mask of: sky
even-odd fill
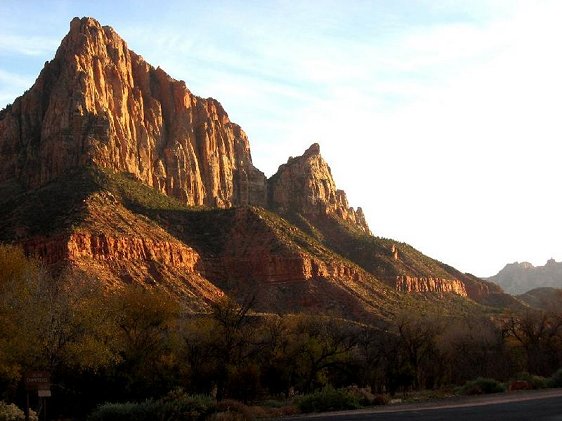
[[[493,276],[507,263],[526,261],[542,266],[550,258],[562,261],[562,49],[561,0],[346,0],[251,0],[162,1],[2,0],[0,4],[0,109],[30,88],[45,62],[52,59],[74,16],[90,16],[115,29],[135,52],[184,82],[198,96],[216,98],[249,136],[254,164],[270,177],[289,156],[299,156],[313,143],[319,143],[338,187],[346,191],[351,207],[361,206],[374,235],[409,243],[425,254],[477,276]]]

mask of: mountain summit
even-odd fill
[[[152,67],[143,58],[127,48],[127,44],[108,26],[102,26],[92,18],[75,19],[70,23],[70,31],[63,40],[53,60],[46,64],[31,90],[13,104],[10,110],[4,112],[0,120],[2,162],[0,166],[0,182],[14,177],[30,188],[42,186],[63,174],[65,170],[87,164],[132,174],[140,181],[187,204],[225,207],[247,204],[266,205],[265,176],[253,166],[247,137],[239,126],[231,122],[219,102],[213,99],[203,99],[192,94],[183,81],[174,80],[161,69]]]
[[[516,305],[500,288],[431,259],[404,243],[373,237],[361,210],[349,207],[345,193],[337,189],[329,167],[320,154],[320,146],[314,142],[300,157],[290,158],[269,180],[253,165],[247,135],[231,121],[218,101],[194,96],[182,81],[177,81],[130,50],[114,30],[90,18],[74,19],[53,60],[47,63],[31,89],[0,113],[0,241],[17,243],[55,267],[102,279],[110,289],[129,282],[162,289],[185,300],[195,312],[226,293],[241,298],[250,294],[259,296],[257,307],[264,311],[329,313],[359,320],[367,316],[389,317],[405,308],[437,307],[447,312],[479,307],[474,301],[490,305]]]
[[[0,183],[14,178],[29,188],[40,187],[62,175],[67,169],[90,165],[131,174],[138,180],[162,193],[176,198],[188,205],[200,205],[225,208],[247,204],[266,207],[268,183],[264,174],[253,165],[247,136],[239,126],[231,122],[220,103],[212,98],[204,99],[192,94],[183,81],[174,80],[161,69],[152,67],[140,56],[127,48],[125,41],[110,27],[101,25],[92,18],[74,19],[53,60],[46,64],[33,87],[0,115],[0,149],[3,158],[0,164]],[[308,160],[300,165],[299,170],[306,173],[310,191],[303,192],[303,200],[313,201],[315,206],[354,222],[369,231],[360,210],[358,216],[349,207],[344,193],[336,189],[329,169],[319,154],[319,146],[315,143],[304,155]],[[305,187],[285,184],[274,183],[272,197],[276,198]],[[317,197],[313,189],[322,190]]]
[[[331,173],[331,169],[320,154],[320,146],[315,142],[306,150],[302,156],[295,158],[289,158],[288,162],[280,166],[276,174],[270,178],[268,183],[269,193],[268,205],[278,213],[285,214],[289,212],[296,212],[313,219],[320,215],[334,215],[350,223],[366,233],[370,233],[369,229],[361,208],[355,210],[349,207],[345,191],[337,189]]]

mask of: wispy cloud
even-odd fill
[[[19,74],[6,71],[0,68],[0,104],[2,109],[4,104],[13,102],[15,98],[19,96],[27,89],[32,86],[34,79],[30,77],[23,76]]]
[[[43,55],[47,53],[51,53],[56,49],[60,42],[60,40],[52,38],[48,38],[37,36],[27,36],[14,34],[0,33],[0,55],[11,54],[17,54],[33,56]]]

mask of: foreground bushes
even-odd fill
[[[547,382],[548,387],[555,388],[562,387],[562,368],[555,372]]]
[[[320,412],[336,410],[357,409],[361,407],[358,397],[347,390],[341,389],[335,389],[331,387],[325,387],[324,389],[304,396],[297,403],[297,405],[302,412]]]
[[[470,395],[485,394],[506,392],[506,385],[494,379],[478,377],[480,378],[467,382],[461,387],[460,392],[461,394]]]
[[[14,404],[8,404],[0,400],[0,421],[24,421],[25,419],[24,411],[19,408]],[[30,415],[29,417],[30,421],[37,421],[38,419],[37,415],[34,411],[30,411]]]
[[[522,383],[521,386],[525,385],[528,386],[524,388],[533,390],[542,389],[548,387],[548,381],[544,377],[530,374],[526,372],[518,374],[515,378],[515,380],[510,383],[509,390],[518,390],[514,386],[518,383]]]
[[[149,400],[139,403],[106,403],[100,406],[92,413],[88,419],[90,421],[142,421],[165,420],[202,420],[212,413],[216,411],[216,404],[212,398],[208,396],[199,395],[191,396],[180,391],[178,392],[173,392],[164,398],[157,400]]]

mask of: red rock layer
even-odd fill
[[[83,257],[91,257],[98,260],[113,261],[123,260],[130,261],[156,261],[162,264],[186,269],[193,272],[200,257],[194,250],[179,242],[174,243],[147,238],[116,236],[111,236],[101,233],[94,234],[85,232],[71,234],[66,246],[69,260],[76,261]]]
[[[465,283],[468,296],[474,300],[479,302],[491,296],[500,295],[505,295],[499,286],[490,282],[479,280],[477,281],[467,282]]]
[[[361,276],[360,270],[355,266],[335,261],[324,261],[305,254],[296,254],[292,256],[283,256],[266,253],[254,252],[243,257],[227,256],[219,258],[204,259],[210,269],[204,272],[214,278],[241,280],[256,280],[261,282],[274,283],[305,281],[322,278],[347,278],[358,280]]]
[[[462,281],[453,279],[453,280],[431,277],[422,277],[400,276],[396,276],[396,288],[398,291],[411,293],[412,292],[417,292],[424,293],[428,292],[447,293],[453,293],[463,297],[468,297],[467,289]]]
[[[135,283],[147,286],[160,286],[172,294],[190,300],[191,310],[199,310],[205,307],[207,303],[223,295],[222,291],[200,275],[196,268],[201,259],[196,251],[179,242],[142,237],[134,237],[81,231],[66,235],[60,235],[47,238],[39,237],[27,240],[22,244],[26,253],[41,258],[46,264],[62,264],[71,270],[78,270],[96,277],[104,282],[107,287],[113,288],[126,283]]]

